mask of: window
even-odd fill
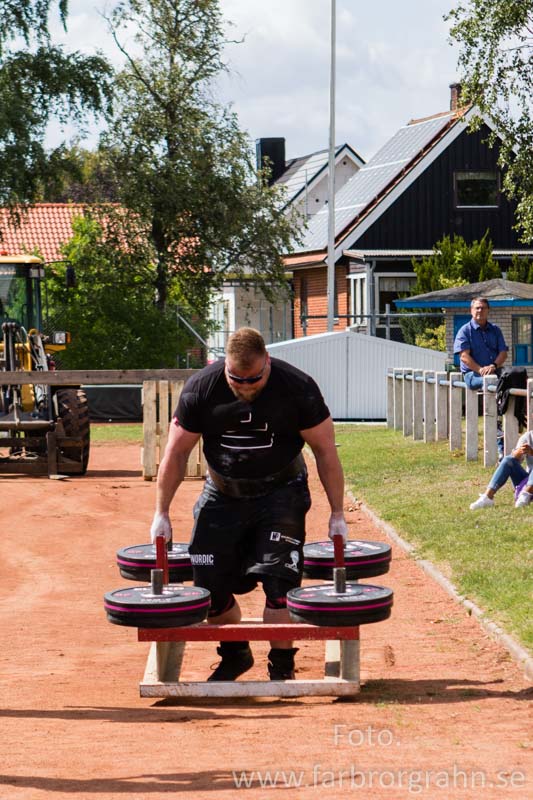
[[[482,171],[478,172],[463,171],[454,173],[455,207],[459,208],[478,207],[498,207],[499,203],[499,176],[497,172]]]
[[[351,303],[352,324],[362,325],[367,324],[367,317],[366,319],[367,309],[366,282],[366,275],[358,275],[350,278],[352,282]]]
[[[533,365],[533,316],[527,315],[517,315],[512,317],[513,364],[518,366]]]
[[[413,286],[416,282],[416,276],[388,276],[376,275],[376,281],[378,289],[378,311],[381,315],[385,313],[387,304],[391,306],[391,311],[395,310],[393,303],[401,294],[408,294]]]

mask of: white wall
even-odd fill
[[[336,419],[363,419],[374,420],[386,418],[386,377],[388,367],[406,367],[431,370],[444,370],[447,354],[439,352],[356,333],[350,330],[340,332],[321,334],[267,346],[271,355],[283,359],[311,375],[320,386],[332,415]]]

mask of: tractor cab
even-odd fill
[[[57,331],[49,335],[42,334],[41,282],[45,276],[45,268],[41,259],[28,255],[9,256],[4,254],[0,256],[0,451],[0,469],[28,472],[36,472],[46,467],[50,475],[52,461],[66,474],[83,474],[87,468],[89,453],[89,417],[86,394],[81,388],[50,379],[55,373],[54,354],[65,349],[70,340],[69,334],[64,331]],[[31,381],[26,378],[23,373],[31,373]]]
[[[40,330],[42,317],[40,284],[44,276],[44,264],[39,258],[32,256],[10,256],[0,255],[0,323],[7,322],[17,322],[27,331],[34,329]]]

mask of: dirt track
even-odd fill
[[[117,548],[146,541],[156,485],[141,480],[138,446],[94,446],[88,476],[61,482],[20,476],[1,476],[3,556],[0,569],[3,590],[1,668],[2,745],[0,800],[38,800],[64,797],[142,800],[162,797],[221,798],[314,798],[365,797],[497,800],[533,798],[531,701],[533,692],[509,655],[396,547],[391,572],[375,580],[395,589],[395,606],[390,620],[362,628],[362,692],[354,702],[316,699],[169,702],[140,699],[137,691],[149,646],[136,642],[136,630],[108,624],[101,603],[104,592],[126,584],[115,566]],[[201,486],[192,480],[181,489],[173,509],[175,540],[187,541],[193,502]],[[216,659],[213,646],[196,644],[189,649],[183,677],[204,680]],[[298,655],[299,677],[321,677],[323,658],[321,643],[304,643]],[[313,477],[314,504],[308,519],[308,540],[325,539],[326,502]],[[350,538],[383,539],[359,509],[349,509]],[[266,644],[255,644],[256,665],[247,677],[264,679]],[[247,615],[258,615],[263,604],[258,590],[242,602]]]

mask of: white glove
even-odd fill
[[[344,513],[342,512],[332,512],[330,518],[328,536],[333,542],[333,537],[337,535],[342,536],[343,542],[345,545],[348,531],[344,517]]]
[[[168,512],[155,512],[150,531],[151,542],[155,544],[156,536],[164,535],[166,543],[172,539],[172,527]]]

